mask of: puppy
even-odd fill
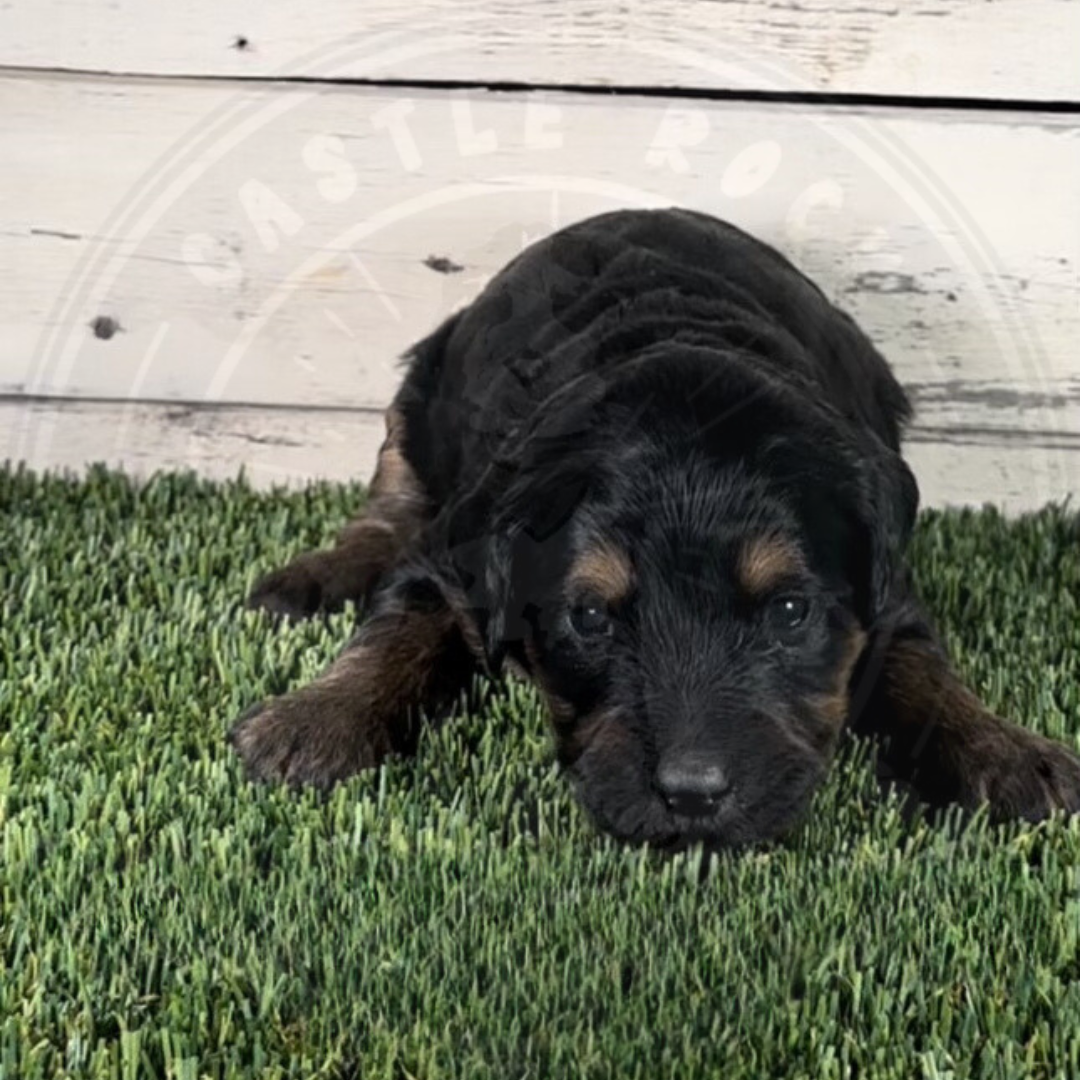
[[[495,677],[510,667],[535,682],[548,705],[558,758],[597,825],[623,840],[666,846],[747,844],[778,836],[796,824],[826,772],[844,726],[879,739],[881,766],[931,804],[989,805],[994,816],[1040,819],[1055,809],[1080,810],[1080,759],[1060,745],[995,716],[959,681],[914,596],[903,558],[917,510],[918,488],[898,450],[910,406],[884,360],[860,330],[779,253],[730,225],[693,211],[669,210],[608,213],[564,229],[515,257],[475,301],[410,350],[404,383],[386,416],[387,432],[364,512],[345,528],[333,549],[306,553],[256,584],[251,605],[298,618],[359,602],[366,617],[340,657],[313,683],[244,714],[229,736],[253,778],[324,786],[415,747],[421,724],[459,697],[479,670]]]

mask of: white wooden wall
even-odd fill
[[[231,475],[242,465],[257,483],[366,476],[381,438],[381,411],[398,385],[398,354],[474,293],[524,243],[568,222],[615,206],[685,204],[723,215],[783,249],[864,325],[896,367],[919,405],[908,448],[927,502],[996,503],[1014,511],[1080,490],[1080,8],[1078,0],[667,0],[411,0],[309,0],[304,4],[270,0],[9,0],[0,6],[0,454],[45,468],[105,460],[140,472],[190,465],[210,475]]]

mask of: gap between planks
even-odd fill
[[[192,470],[210,479],[229,480],[243,470],[255,487],[300,486],[313,480],[368,481],[385,432],[382,416],[363,409],[357,411],[159,404],[0,399],[0,446],[8,460],[22,460],[32,469],[82,472],[91,463],[102,462],[142,478],[161,470]],[[953,430],[940,438],[916,425],[903,453],[917,476],[924,506],[979,506],[990,503],[1010,515],[1032,510],[1080,489],[1080,445],[1046,446],[1003,437],[997,432],[984,433],[970,441],[958,440]]]
[[[607,5],[585,0],[473,0],[468,5],[444,0],[364,0],[308,0],[303,4],[251,4],[250,0],[188,0],[184,4],[151,5],[142,0],[12,0],[0,6],[0,65],[204,76],[299,76],[558,85],[687,87],[732,90],[792,90],[913,97],[1029,98],[1047,102],[1080,100],[1080,75],[1075,44],[1080,38],[1080,6],[1070,0],[872,0],[629,0]]]

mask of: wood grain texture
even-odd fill
[[[321,414],[325,407],[381,411],[401,379],[396,356],[463,302],[527,242],[588,214],[623,206],[685,204],[727,217],[783,250],[866,328],[913,391],[921,412],[912,443],[927,494],[935,501],[992,499],[1017,507],[1033,492],[1058,499],[1079,488],[1071,470],[1080,418],[1078,271],[1080,264],[1080,137],[1067,117],[666,101],[557,94],[420,92],[367,88],[304,88],[32,75],[0,81],[0,393],[84,398],[101,439],[112,437],[96,399],[147,401],[150,411],[208,401]],[[62,423],[47,455],[33,442],[20,455],[37,464],[95,458],[93,429]],[[268,444],[232,436],[196,460],[209,471],[264,459]],[[304,434],[277,451],[299,475],[323,475]],[[355,460],[336,457],[329,467],[364,476],[377,442]],[[146,440],[147,460],[177,460],[175,434],[160,453]]]
[[[865,0],[635,0],[609,4],[581,0],[482,0],[467,4],[449,0],[364,0],[308,0],[303,4],[257,4],[247,0],[189,0],[182,4],[152,4],[142,0],[10,0],[0,6],[0,64],[148,74],[259,77],[287,74],[321,78],[423,79],[583,85],[756,90],[804,90],[867,94],[1080,101],[1080,68],[1075,57],[1080,35],[1080,6],[1072,0]]]
[[[313,479],[369,481],[385,431],[382,414],[359,410],[279,409],[132,402],[36,401],[0,399],[0,460],[23,460],[36,469],[80,471],[92,463],[103,463],[143,478],[158,470],[193,470],[209,478],[223,480],[235,477],[242,469],[254,486],[266,488],[276,485],[300,486]]]
[[[702,103],[673,115],[666,102],[608,102],[571,96],[405,94],[367,89],[315,92],[75,79],[1,79],[0,174],[11,197],[0,201],[0,392],[379,407],[387,403],[400,376],[395,357],[464,301],[528,241],[587,214],[629,205],[690,205],[728,218],[783,250],[866,328],[908,383],[998,383],[1053,404],[1080,375],[1077,275],[1080,265],[1079,132],[1063,120],[910,115],[898,110],[816,110],[809,107]],[[409,145],[401,149],[379,121],[391,109],[406,117]],[[103,316],[120,328],[106,339],[94,334]]]
[[[192,469],[212,479],[234,478],[242,467],[253,485],[264,488],[279,484],[296,487],[317,478],[341,481],[370,479],[384,431],[381,415],[363,410],[190,405],[141,402],[35,401],[0,399],[0,459],[22,459],[35,468],[81,472],[89,463],[104,462],[143,478],[158,470]],[[994,504],[1011,515],[1029,510],[1080,489],[1080,437],[1074,432],[1056,444],[1015,431],[1004,438],[965,427],[944,432],[916,424],[904,452],[918,479],[924,506]]]

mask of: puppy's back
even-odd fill
[[[416,348],[399,404],[422,421],[425,433],[413,449],[438,488],[451,488],[476,469],[553,394],[590,372],[618,378],[617,367],[643,348],[682,343],[714,350],[719,364],[736,350],[744,361],[749,354],[771,375],[802,385],[811,384],[837,411],[874,431],[891,449],[897,449],[910,406],[886,363],[859,328],[779,252],[728,223],[692,210],[620,210],[586,219],[537,242],[513,259],[472,303]]]

